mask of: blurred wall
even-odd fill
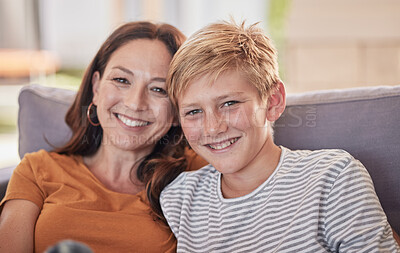
[[[287,20],[285,50],[282,61],[285,69],[285,78],[289,91],[295,92],[308,90],[340,88],[361,86],[384,85],[393,85],[400,84],[400,1],[394,0],[292,0]]]
[[[229,20],[231,16],[238,22],[245,20],[248,25],[257,22],[261,22],[261,26],[265,29],[267,29],[266,17],[268,8],[268,0],[216,0],[167,0],[165,1],[160,1],[164,3],[164,10],[163,21],[170,23],[176,26],[184,32],[188,37],[197,30],[210,23],[222,20]]]
[[[250,23],[264,20],[268,1],[258,0],[249,0],[245,3],[241,0],[221,0],[217,1],[211,0],[83,0],[38,0],[39,4],[41,40],[41,49],[57,52],[62,62],[62,68],[85,68],[107,36],[119,25],[126,21],[147,20],[158,22],[166,22],[176,26],[188,36],[196,30],[209,23],[222,19],[229,19],[230,14],[238,21],[245,19]],[[1,1],[14,1],[12,0],[0,0]],[[30,1],[28,0],[15,0],[19,1]],[[263,27],[267,25],[262,22]]]
[[[42,49],[44,49],[56,52],[61,60],[61,68],[85,68],[94,56],[101,44],[109,34],[116,24],[113,15],[119,1],[101,0],[40,0],[41,34],[41,39]]]
[[[0,47],[44,49],[57,53],[61,61],[61,68],[81,69],[86,67],[104,40],[117,26],[126,21],[147,20],[166,22],[176,26],[188,36],[208,23],[223,19],[227,20],[231,16],[238,21],[246,19],[248,24],[260,21],[267,34],[271,35],[268,30],[271,3],[289,2],[288,11],[285,15],[285,26],[278,31],[284,30],[283,40],[279,39],[274,40],[279,44],[279,54],[283,80],[287,85],[289,92],[373,85],[391,85],[400,84],[400,0],[219,0],[37,0],[0,0]]]
[[[18,49],[22,48],[27,49],[36,49],[40,48],[39,20],[38,9],[38,0],[0,0],[0,48],[13,48]]]

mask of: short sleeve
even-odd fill
[[[8,184],[7,190],[5,196],[0,204],[1,207],[6,201],[16,199],[22,199],[31,201],[36,204],[40,208],[42,208],[45,196],[43,192],[40,187],[40,178],[39,174],[37,170],[38,164],[34,160],[40,160],[40,152],[35,152],[37,153],[28,154],[23,158],[19,165],[15,168]]]
[[[187,172],[182,173],[172,182],[163,190],[160,196],[160,203],[164,216],[166,219],[169,226],[174,234],[176,238],[178,238],[181,213],[184,195],[183,193],[185,189],[185,183]]]
[[[344,169],[340,172],[333,185],[328,197],[325,224],[326,237],[332,251],[337,252],[398,252],[398,246],[393,237],[392,232],[374,189],[373,183],[370,176],[364,166],[357,160],[351,157]]]

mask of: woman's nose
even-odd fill
[[[124,103],[129,109],[137,111],[144,111],[148,109],[148,96],[146,87],[141,86],[143,85],[137,84],[136,84],[131,86],[127,92],[124,97]]]

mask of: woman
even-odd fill
[[[101,47],[85,73],[82,83],[75,100],[67,114],[66,120],[73,132],[71,140],[64,146],[52,152],[41,151],[26,155],[14,172],[5,197],[0,204],[3,209],[0,220],[0,252],[42,252],[48,247],[64,239],[70,239],[86,244],[96,252],[174,252],[176,247],[175,239],[167,226],[162,222],[163,218],[159,203],[159,193],[179,173],[187,168],[187,160],[193,162],[196,158],[193,153],[184,155],[184,148],[181,142],[182,134],[165,89],[165,80],[171,59],[186,37],[178,30],[167,24],[158,25],[147,22],[132,22],[124,25],[115,30]],[[172,165],[178,169],[168,170]]]

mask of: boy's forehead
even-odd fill
[[[211,87],[215,82],[215,77],[209,73],[205,73],[205,74],[194,77],[186,82],[182,87],[179,94],[178,93],[177,100],[179,101],[185,98],[187,94],[188,91],[192,89],[193,86],[195,86],[201,90],[207,90],[211,88]]]
[[[252,90],[256,93],[258,98],[262,98],[256,86],[250,82],[250,80],[243,74],[238,71],[232,70],[218,74],[218,76],[212,73],[202,75],[195,78],[187,82],[180,92],[177,97],[177,101],[180,105],[191,104],[197,100],[206,98],[222,97],[230,95],[238,95],[247,93]]]

